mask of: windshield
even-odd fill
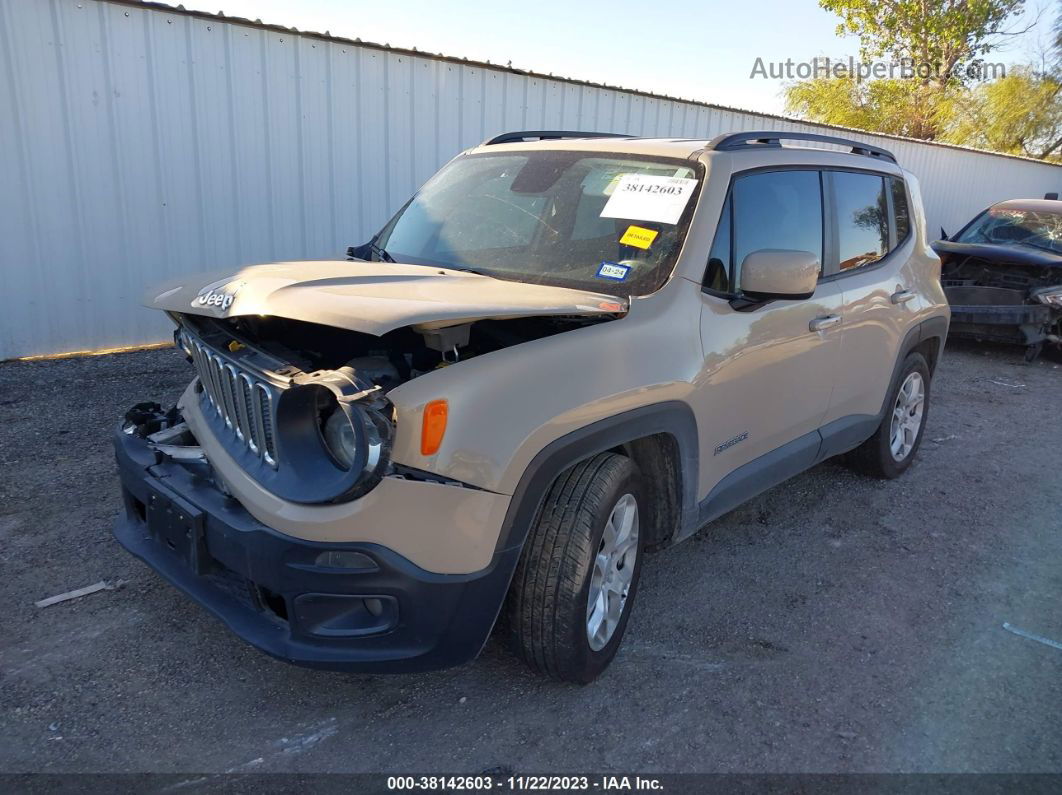
[[[957,243],[982,243],[1012,245],[1025,245],[1056,253],[1062,254],[1062,214],[1037,211],[994,207],[986,211],[958,236]]]
[[[700,165],[682,160],[647,159],[620,154],[538,150],[518,153],[478,154],[458,158],[436,174],[376,237],[373,259],[465,269],[506,280],[549,284],[623,295],[645,295],[658,289],[670,275],[687,229],[699,183]]]

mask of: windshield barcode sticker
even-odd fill
[[[678,223],[698,180],[678,177],[666,177],[636,173],[624,175],[600,213],[600,217],[628,219],[671,224]]]

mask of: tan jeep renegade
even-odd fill
[[[710,141],[549,132],[504,134],[460,155],[443,168],[368,242],[343,261],[288,262],[191,277],[152,291],[148,304],[168,312],[196,375],[174,409],[143,402],[131,409],[115,438],[126,509],[114,530],[121,543],[260,649],[292,663],[353,671],[415,671],[459,664],[474,658],[497,623],[531,667],[557,678],[588,683],[616,654],[634,602],[643,555],[676,543],[742,502],[829,457],[843,455],[866,473],[892,479],[910,466],[924,430],[933,375],[950,322],[936,257],[928,246],[918,184],[885,150],[841,138],[773,132],[734,133]]]

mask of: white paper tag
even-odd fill
[[[600,217],[629,219],[671,224],[677,224],[697,182],[694,178],[667,177],[635,173],[623,176],[600,213]]]

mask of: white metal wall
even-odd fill
[[[744,129],[823,130],[813,125],[488,67],[153,8],[95,0],[0,0],[0,358],[143,343],[167,338],[168,322],[137,305],[146,286],[183,273],[274,260],[330,256],[366,239],[438,166],[462,149],[508,129],[580,129],[701,138]],[[858,136],[891,150],[921,181],[932,231],[942,225],[952,231],[992,201],[1062,190],[1062,170],[1035,162],[876,136]]]

